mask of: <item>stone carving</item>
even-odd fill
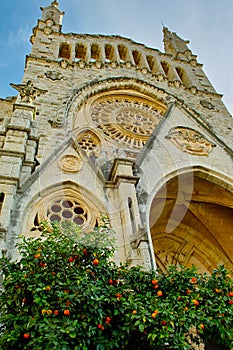
[[[45,27],[44,30],[43,30],[46,35],[48,35],[52,33],[52,28],[50,27]]]
[[[49,91],[38,88],[34,86],[31,80],[30,80],[25,84],[16,84],[10,83],[10,85],[20,93],[21,101],[24,102],[32,104],[35,99],[42,94],[43,94]]]
[[[57,116],[56,118],[52,119],[48,119],[48,121],[53,128],[60,128],[62,127],[64,123],[63,122],[63,117],[61,116]]]
[[[64,156],[60,159],[59,164],[60,168],[65,172],[73,173],[78,172],[81,168],[81,160],[76,156],[72,154],[69,154]]]
[[[92,119],[96,124],[98,129],[100,129],[105,135],[110,137],[117,142],[122,143],[129,148],[141,149],[163,116],[161,111],[157,110],[155,106],[149,104],[147,101],[139,99],[133,99],[122,96],[113,96],[100,100],[94,104],[93,103],[91,114]]]
[[[61,80],[63,77],[61,73],[59,72],[53,71],[49,71],[45,73],[45,76],[49,79],[53,80],[53,81],[57,80]]]
[[[202,106],[203,107],[211,110],[214,109],[214,105],[210,102],[205,100],[201,100],[200,103]]]
[[[207,140],[202,134],[197,131],[190,128],[180,127],[177,127],[170,129],[169,133],[166,137],[166,138],[171,140],[176,146],[184,152],[191,153],[189,154],[203,156],[208,156],[212,149],[212,147],[213,147],[217,146],[215,144]]]
[[[60,62],[60,64],[61,68],[66,69],[70,64],[68,60],[64,59],[63,58]]]

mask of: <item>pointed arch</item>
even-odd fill
[[[25,214],[25,218],[24,227],[27,234],[33,235],[33,232],[37,231],[40,222],[46,220],[51,222],[56,221],[60,222],[65,221],[70,221],[81,226],[82,230],[86,231],[99,225],[102,217],[107,217],[107,211],[102,203],[95,197],[93,193],[90,193],[87,189],[80,186],[71,181],[65,181],[65,182],[48,187],[39,193],[37,193],[28,205]],[[28,210],[29,206],[31,209],[30,213]]]
[[[228,182],[221,174],[212,173],[208,170],[199,167],[192,170],[180,172],[179,175],[168,176],[164,182],[156,192],[151,202],[149,217],[151,238],[157,263],[160,268],[164,270],[171,264],[197,265],[202,271],[211,272],[219,264],[223,264],[233,271],[233,249],[232,242],[233,238],[232,234],[233,220],[233,185]]]

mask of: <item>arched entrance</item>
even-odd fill
[[[194,265],[198,267],[202,272],[211,272],[219,264],[224,264],[232,273],[233,269],[233,191],[222,181],[203,172],[197,171],[182,174],[174,177],[165,183],[156,194],[152,202],[150,213],[150,226],[151,234],[157,266],[164,272],[169,265],[176,265],[180,264],[189,266]]]

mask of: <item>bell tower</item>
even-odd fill
[[[31,43],[33,44],[31,54],[33,56],[43,58],[53,59],[56,57],[58,49],[56,45],[53,44],[57,42],[57,36],[61,33],[62,25],[62,21],[64,12],[60,11],[58,2],[55,0],[50,5],[45,8],[41,7],[42,14],[42,18],[37,21],[37,26],[33,28],[33,34],[30,39]]]

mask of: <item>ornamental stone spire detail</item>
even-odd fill
[[[35,99],[42,94],[46,93],[48,91],[35,87],[33,84],[31,80],[30,80],[25,84],[16,84],[10,83],[10,87],[11,86],[19,92],[21,99],[21,101],[30,104],[32,104]]]

